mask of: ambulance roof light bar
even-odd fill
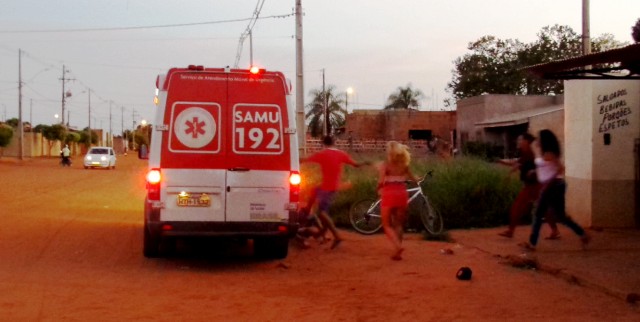
[[[251,66],[249,70],[251,74],[256,75],[262,74],[266,72],[266,69],[262,68],[259,67],[254,65],[255,66]]]
[[[188,70],[202,71],[204,70],[204,66],[202,65],[188,65]]]

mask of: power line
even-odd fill
[[[259,18],[259,15],[264,4],[265,0],[258,0],[257,4],[252,17],[248,25],[245,30],[241,35],[239,41],[236,58],[234,65],[235,68],[237,68],[242,52],[244,40],[250,35],[255,24]]]
[[[0,30],[0,33],[53,33],[76,32],[114,31],[138,30],[143,29],[152,29],[165,28],[182,27],[228,23],[248,21],[256,19],[263,19],[284,18],[292,16],[294,14],[285,14],[283,15],[274,15],[257,18],[252,17],[250,18],[245,18],[224,20],[200,22],[176,24],[158,25],[140,26],[118,27],[94,28],[59,29],[43,29],[21,30]]]

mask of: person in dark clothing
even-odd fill
[[[535,156],[530,144],[536,139],[530,133],[524,133],[518,137],[517,143],[520,155],[518,159],[503,159],[498,162],[512,167],[512,172],[519,171],[523,187],[518,194],[511,207],[510,211],[509,226],[506,231],[499,233],[500,236],[512,238],[516,227],[522,217],[531,213],[534,204],[538,198],[540,189],[540,185],[537,179],[535,161],[534,163]],[[552,216],[547,216],[545,219],[553,231],[547,239],[555,239],[559,238],[559,234],[557,226]]]

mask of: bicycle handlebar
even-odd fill
[[[428,177],[432,177],[433,175],[433,170],[430,170],[423,176],[419,178],[419,180],[415,182],[416,184],[420,186],[426,179]],[[410,183],[412,182],[411,180],[407,180],[406,183]]]

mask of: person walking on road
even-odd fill
[[[518,137],[517,144],[520,155],[518,159],[502,159],[498,163],[512,167],[511,172],[519,171],[523,186],[512,204],[510,211],[509,226],[506,231],[499,233],[500,236],[512,238],[516,227],[522,217],[531,213],[533,206],[539,195],[540,185],[537,179],[535,161],[534,163],[535,156],[531,146],[532,142],[536,139],[529,133],[524,133]],[[545,220],[553,230],[547,239],[559,239],[559,232],[553,216],[546,216]]]
[[[380,175],[379,176],[378,190],[381,197],[381,216],[383,228],[386,235],[394,247],[394,254],[390,257],[394,260],[401,260],[404,249],[402,243],[404,224],[406,220],[406,216],[408,204],[408,193],[406,187],[406,180],[419,181],[411,172],[409,168],[410,160],[410,154],[407,146],[391,140],[387,145],[387,159],[379,168]]]
[[[591,238],[582,227],[573,221],[565,212],[565,202],[566,184],[564,178],[564,165],[560,159],[561,153],[559,141],[553,132],[549,130],[540,131],[538,140],[534,144],[535,160],[537,177],[541,185],[541,190],[533,220],[532,229],[529,241],[521,244],[524,248],[535,251],[543,218],[549,211],[553,213],[557,221],[562,223],[571,229],[579,236],[584,248],[590,242]]]
[[[317,188],[315,194],[318,204],[319,218],[322,225],[322,231],[318,234],[322,237],[327,229],[331,231],[334,239],[331,246],[331,250],[335,248],[341,243],[342,239],[339,235],[335,226],[329,214],[329,209],[340,186],[343,164],[359,167],[367,163],[357,163],[346,153],[334,147],[334,139],[330,136],[324,136],[323,141],[324,149],[301,161],[317,163],[321,167],[322,179],[321,186]]]

